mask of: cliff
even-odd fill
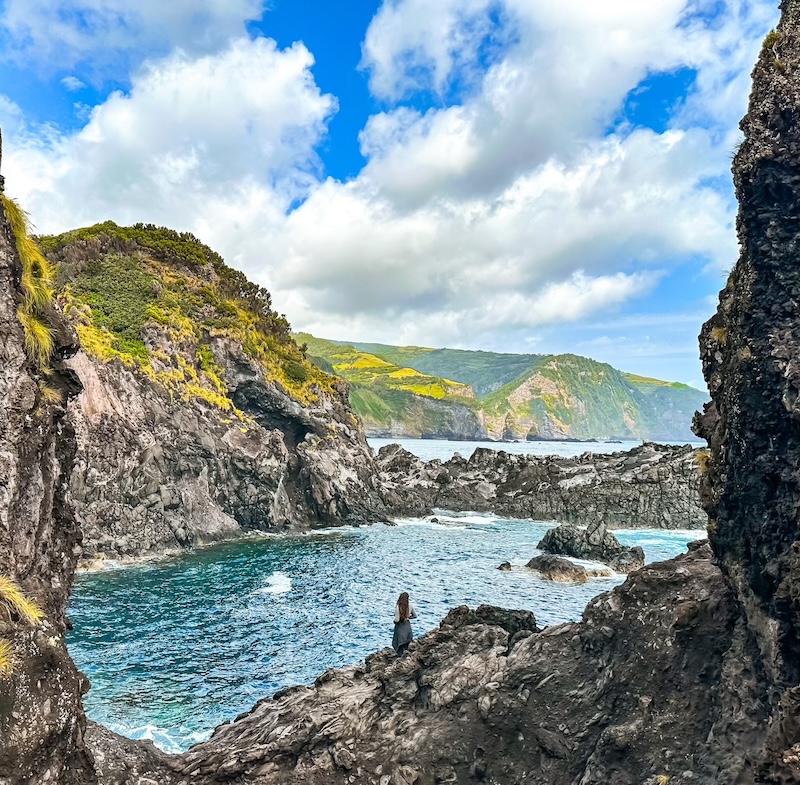
[[[766,37],[754,74],[749,110],[741,125],[744,137],[733,162],[734,180],[740,207],[737,222],[741,253],[721,296],[717,312],[702,328],[701,352],[712,401],[698,421],[698,432],[710,441],[711,462],[703,484],[703,502],[710,516],[709,533],[713,549],[737,598],[759,666],[753,676],[770,718],[764,750],[754,757],[758,782],[794,782],[800,780],[800,523],[797,516],[800,509],[800,363],[800,268],[797,263],[798,220],[800,216],[800,2],[783,0],[781,25]]]
[[[74,336],[51,305],[50,271],[27,236],[24,215],[4,197],[0,186],[0,430],[0,783],[94,783],[96,777],[82,739],[86,724],[80,697],[89,684],[71,661],[64,642],[65,613],[80,547],[81,533],[66,498],[65,488],[77,446],[65,405],[78,388],[77,380],[65,366],[65,359],[76,351]]]
[[[313,686],[286,690],[216,731],[212,739],[180,756],[166,756],[92,726],[87,737],[92,754],[81,743],[80,685],[55,627],[39,648],[24,648],[35,633],[15,618],[10,623],[19,654],[15,677],[0,683],[5,783],[100,782],[110,785],[352,783],[402,785],[456,782],[646,785],[789,783],[800,781],[800,643],[800,565],[797,401],[800,274],[795,255],[800,181],[800,0],[783,0],[781,26],[767,40],[755,70],[752,103],[742,126],[746,139],[734,162],[742,253],[712,319],[704,328],[700,341],[713,401],[697,424],[712,446],[702,496],[710,518],[711,547],[700,543],[678,558],[632,573],[624,585],[591,601],[580,622],[538,631],[529,615],[494,609],[457,609],[434,631],[416,641],[402,659],[384,651],[369,657],[363,666],[323,673]],[[2,535],[4,569],[12,569],[31,596],[45,605],[51,624],[57,624],[74,568],[75,527],[63,512],[63,490],[53,477],[68,469],[70,438],[43,431],[29,406],[3,411],[2,448],[32,481],[15,492],[39,502],[10,518]],[[14,311],[21,298],[18,281],[7,275],[1,314],[11,348],[2,383],[19,382],[35,402],[38,375],[21,349],[23,336]],[[43,402],[41,412],[56,429],[65,421],[53,403]],[[19,269],[7,239],[0,239],[5,269]],[[38,725],[19,721],[26,707],[34,707]],[[7,744],[22,739],[9,769]],[[49,699],[53,691],[66,699],[60,705]]]
[[[387,445],[379,451],[377,465],[387,501],[393,509],[409,515],[425,515],[435,508],[492,512],[512,517],[580,524],[599,523],[612,528],[645,527],[675,529],[704,528],[708,519],[699,504],[699,467],[706,458],[705,452],[688,446],[677,447],[646,444],[631,451],[607,455],[588,452],[574,458],[516,455],[479,447],[468,460],[458,455],[445,462],[435,460],[425,463],[397,445]]]
[[[692,440],[691,423],[694,412],[708,400],[705,394],[686,385],[623,373],[603,363],[574,355],[522,355],[363,343],[348,345],[299,333],[296,339],[308,345],[311,359],[321,367],[336,373],[353,385],[350,398],[369,435],[508,440],[618,438],[670,440]]]
[[[371,452],[348,406],[346,385],[311,366],[292,340],[286,320],[272,310],[269,294],[223,263],[220,257],[193,237],[150,226],[121,227],[109,222],[41,241],[58,272],[57,296],[78,333],[82,350],[68,362],[84,388],[69,410],[80,448],[70,479],[69,501],[84,530],[83,557],[138,555],[230,537],[252,529],[272,530],[383,518],[385,509],[375,484]]]

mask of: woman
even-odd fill
[[[395,624],[392,645],[396,652],[400,655],[404,654],[413,637],[412,629],[410,623],[410,619],[417,618],[416,613],[412,605],[409,600],[409,595],[406,591],[400,594],[395,610],[394,619]]]

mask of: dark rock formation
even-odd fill
[[[640,547],[623,546],[612,533],[607,531],[602,523],[595,522],[584,529],[568,524],[549,529],[537,546],[541,550],[551,554],[567,556],[605,563],[617,572],[624,573],[641,568],[644,564],[644,550]]]
[[[21,303],[20,279],[21,266],[11,231],[0,205],[0,463],[0,576],[14,580],[46,614],[39,625],[26,624],[4,603],[0,603],[0,637],[12,646],[11,673],[0,673],[0,784],[5,785],[30,785],[41,783],[94,783],[90,756],[83,750],[85,721],[80,694],[89,688],[86,678],[76,670],[64,644],[65,612],[79,551],[80,532],[64,496],[65,484],[75,453],[75,439],[66,416],[65,400],[79,389],[74,378],[63,366],[63,357],[75,351],[68,332],[52,313],[57,355],[47,378],[25,354],[25,336],[16,312]]]
[[[704,528],[708,519],[699,504],[698,451],[688,446],[672,447],[646,443],[631,451],[607,455],[588,452],[576,458],[516,455],[483,448],[476,449],[469,461],[457,455],[445,463],[435,460],[425,463],[397,445],[388,445],[379,450],[377,463],[388,504],[394,509],[410,514],[425,514],[435,507],[457,510],[489,511],[513,517],[581,524],[592,519],[610,528],[639,527],[666,528]]]
[[[710,516],[709,534],[714,551],[735,592],[758,660],[757,689],[765,700],[770,720],[766,747],[753,755],[758,782],[782,783],[800,781],[800,525],[800,399],[800,267],[797,256],[800,209],[800,2],[783,0],[781,25],[767,37],[754,73],[749,112],[740,125],[745,137],[734,158],[734,180],[740,207],[737,222],[741,253],[720,297],[719,309],[701,332],[701,356],[713,401],[697,421],[697,431],[709,440],[711,456],[702,487],[703,503]]]
[[[550,554],[544,554],[531,559],[526,566],[540,573],[543,579],[561,583],[584,583],[588,581],[589,574],[585,567],[571,562],[567,559]]]

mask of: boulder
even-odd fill
[[[537,571],[543,579],[559,583],[585,583],[589,578],[589,573],[583,566],[575,564],[567,559],[549,554],[545,554],[533,558],[527,563],[527,567]]]
[[[595,522],[584,530],[569,524],[559,526],[549,530],[538,544],[538,548],[546,553],[601,562],[607,564],[616,572],[626,573],[644,566],[644,553],[641,547],[623,546],[612,533],[607,531],[603,523]]]

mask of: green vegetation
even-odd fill
[[[42,247],[57,266],[57,292],[65,313],[74,324],[85,352],[106,362],[117,361],[145,375],[182,400],[200,400],[219,409],[238,413],[229,397],[221,361],[214,349],[229,338],[262,368],[267,378],[281,385],[293,398],[304,404],[333,389],[334,380],[307,361],[291,337],[287,320],[272,310],[269,292],[247,280],[244,274],[226,266],[221,257],[190,234],[142,224],[126,228],[109,222],[41,239]]]
[[[352,384],[370,387],[379,387],[389,390],[401,390],[430,398],[443,399],[451,396],[464,399],[472,399],[474,395],[470,386],[439,376],[428,375],[410,367],[399,366],[387,360],[345,344],[341,344],[316,338],[308,334],[297,333],[295,339],[306,344],[313,358],[323,358],[334,372]]]
[[[526,354],[509,354],[479,351],[447,349],[434,349],[412,346],[398,347],[374,343],[352,343],[355,349],[371,354],[397,366],[411,368],[421,373],[442,377],[470,386],[477,398],[482,399],[505,384],[512,381],[546,358],[548,355]]]
[[[0,601],[12,614],[17,616],[23,621],[33,625],[38,625],[44,617],[44,613],[35,602],[27,598],[19,586],[10,577],[0,575]]]
[[[25,347],[28,357],[43,371],[47,369],[53,348],[53,337],[48,315],[52,306],[53,294],[53,272],[52,267],[42,254],[38,246],[31,236],[30,226],[27,215],[15,201],[0,193],[0,201],[11,230],[22,269],[21,276],[21,284],[23,292],[23,301],[17,312],[25,334]]]
[[[11,643],[5,639],[0,639],[0,677],[10,675],[13,670],[13,648]]]
[[[781,40],[781,34],[774,29],[772,29],[765,37],[762,44],[762,48],[765,50],[774,50],[775,45]]]
[[[303,334],[296,337],[308,344],[311,358],[351,382],[350,404],[372,431],[393,429],[407,432],[446,433],[453,422],[453,407],[460,407],[463,420],[480,416],[490,437],[523,439],[529,437],[691,439],[689,427],[694,410],[701,408],[707,396],[687,385],[620,372],[609,365],[574,355],[518,355],[418,347],[398,347],[372,343],[343,344]],[[469,384],[479,385],[476,399],[462,389]],[[433,398],[444,399],[451,407],[433,407]]]
[[[44,614],[40,607],[26,596],[16,582],[6,576],[0,575],[0,604],[6,608],[12,618],[16,617],[19,621],[36,626],[43,620]],[[14,652],[12,644],[7,639],[0,639],[0,676],[7,676],[12,673]]]

